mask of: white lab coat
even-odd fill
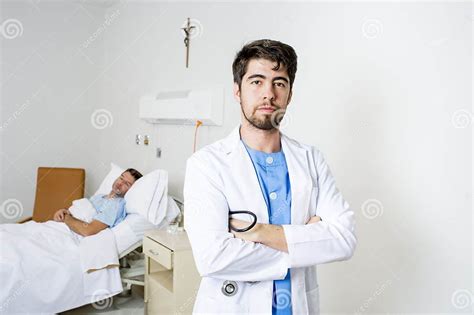
[[[240,138],[239,126],[226,138],[205,147],[188,158],[184,188],[184,215],[185,227],[191,244],[196,265],[202,279],[194,307],[194,313],[220,314],[224,313],[247,314],[272,314],[273,280],[282,279],[286,276],[287,270],[291,267],[291,294],[293,314],[319,314],[319,292],[316,265],[349,259],[353,255],[356,245],[354,213],[335,185],[335,181],[320,151],[313,147],[301,144],[282,134],[281,143],[288,167],[291,189],[291,225],[283,225],[289,253],[276,250],[261,244],[235,238],[228,228],[228,210],[249,210],[255,213],[260,223],[269,223],[266,204],[251,160]],[[238,289],[234,296],[225,296],[221,290],[224,280],[236,281]],[[324,221],[308,225],[304,225],[309,218],[318,214]]]

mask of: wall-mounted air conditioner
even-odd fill
[[[197,120],[202,121],[203,125],[213,125],[218,126],[222,125],[223,116],[224,94],[223,89],[216,88],[214,89],[203,89],[172,91],[166,91],[160,92],[156,95],[151,95],[145,96],[140,99],[139,110],[139,117],[151,123],[170,124],[195,124]]]

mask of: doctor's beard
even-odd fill
[[[254,110],[253,114],[248,117],[245,112],[243,108],[242,103],[240,103],[242,112],[246,120],[254,127],[258,129],[263,130],[269,131],[275,129],[277,129],[284,116],[284,115],[279,107],[272,105],[277,109],[270,115],[264,115],[263,119],[256,117],[257,108]]]

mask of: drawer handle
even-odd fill
[[[152,249],[150,249],[149,252],[154,255],[158,256],[159,254],[159,253]]]

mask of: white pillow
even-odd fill
[[[105,194],[105,195],[109,194],[112,189],[113,182],[126,170],[113,163],[111,163],[111,168],[109,172],[102,182],[98,189],[95,193],[94,195]]]
[[[160,223],[164,218],[167,212],[168,200],[168,173],[164,170],[156,170],[147,174],[136,181],[124,196],[126,203],[126,209],[127,213],[136,213],[141,215],[153,224],[156,225]]]

